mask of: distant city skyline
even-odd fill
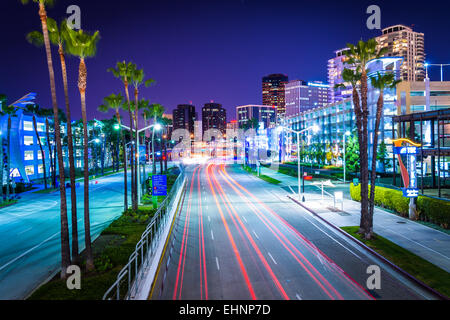
[[[166,106],[166,113],[170,113],[180,104],[192,104],[199,107],[212,101],[222,104],[232,120],[235,115],[236,105],[261,104],[261,78],[268,74],[281,73],[288,75],[290,79],[327,81],[327,63],[334,55],[335,51],[359,40],[378,37],[382,30],[368,30],[365,25],[369,1],[360,1],[356,4],[352,1],[309,3],[281,0],[275,7],[272,1],[241,1],[237,0],[219,1],[129,1],[126,7],[111,6],[109,1],[59,0],[54,7],[47,10],[49,16],[59,20],[66,16],[66,8],[73,3],[79,5],[82,11],[82,27],[88,30],[99,30],[101,35],[97,57],[87,60],[88,74],[87,105],[89,119],[112,117],[112,113],[105,115],[96,110],[104,97],[112,93],[124,93],[121,83],[105,70],[120,60],[132,61],[145,70],[147,75],[157,81],[154,86],[141,90],[141,97]],[[23,5],[18,1],[3,1],[0,6],[3,15],[0,26],[3,30],[7,30],[19,13],[21,19],[14,29],[4,34],[4,43],[8,45],[0,54],[1,61],[14,67],[4,67],[0,79],[0,93],[6,94],[11,102],[29,92],[38,93],[36,102],[46,108],[50,108],[50,93],[44,49],[31,46],[25,41],[25,34],[40,27],[36,4]],[[432,1],[426,6],[405,6],[400,3],[380,3],[382,14],[382,28],[399,24],[410,26],[414,24],[413,30],[425,34],[426,61],[430,63],[447,63],[449,59],[450,43],[441,40],[446,38],[445,16],[450,8],[450,4],[440,2],[435,6]],[[68,57],[69,92],[73,117],[78,120],[81,116],[78,90],[76,86],[78,61]],[[59,107],[64,109],[64,99],[56,47],[53,51]],[[275,46],[266,46],[264,41],[273,37],[277,39]],[[430,77],[439,78],[439,69],[429,69]],[[130,21],[118,29],[119,21]],[[273,27],[265,28],[268,20]]]

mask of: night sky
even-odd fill
[[[155,1],[57,0],[55,7],[47,10],[49,16],[59,21],[66,16],[66,8],[72,4],[80,5],[82,12],[82,29],[90,31],[99,30],[101,35],[97,56],[87,61],[88,74],[87,105],[89,119],[107,117],[96,110],[104,97],[112,93],[123,93],[123,85],[106,70],[120,60],[132,61],[145,70],[147,75],[157,81],[156,85],[141,90],[141,95],[154,103],[161,103],[169,112],[179,104],[192,102],[199,112],[204,103],[212,101],[222,104],[228,111],[228,120],[235,119],[235,106],[247,104],[261,104],[261,77],[271,73],[286,73],[290,79],[327,80],[327,60],[333,57],[335,50],[345,47],[346,43],[379,35],[381,30],[367,30],[366,25],[366,8],[373,4],[380,5],[382,14],[382,28],[395,24],[414,25],[413,30],[425,33],[425,49],[429,63],[450,63],[450,2],[429,0],[417,2],[404,0],[392,1],[343,0],[339,1],[265,0],[163,0]],[[36,48],[26,42],[25,35],[30,31],[40,29],[37,5],[33,3],[24,6],[17,0],[2,0],[0,6],[0,29],[2,34],[0,92],[6,94],[11,102],[29,92],[38,92],[37,104],[51,109],[50,91],[44,48]],[[70,58],[68,62],[71,107],[74,120],[81,116],[77,85],[78,59]],[[59,107],[65,109],[59,60],[53,47]],[[430,74],[438,81],[438,69]]]

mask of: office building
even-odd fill
[[[294,80],[288,82],[285,87],[286,111],[286,118],[297,116],[302,112],[310,109],[323,106],[329,103],[329,85],[323,83],[318,81],[312,82],[307,82],[300,80]]]
[[[265,129],[275,127],[277,120],[277,110],[275,106],[253,105],[237,106],[236,108],[238,127],[240,128],[244,128],[248,127],[253,119],[257,119],[258,123],[263,125]]]
[[[194,105],[186,104],[179,104],[173,112],[173,129],[174,131],[178,129],[184,129],[188,130],[190,134],[194,134],[194,123],[197,118],[197,114],[196,114]]]
[[[226,134],[226,111],[221,104],[211,102],[204,105],[202,109],[202,126],[203,136],[205,132],[211,129],[216,129],[220,130],[222,134]]]
[[[267,76],[263,77],[262,82],[262,104],[266,106],[275,106],[277,109],[278,115],[283,116],[286,110],[285,103],[285,86],[288,82],[288,76],[283,74],[272,74]]]
[[[346,68],[351,68],[351,66],[346,65],[347,57],[346,59],[345,53],[349,48],[344,48],[339,50],[335,51],[335,57],[329,60],[328,61],[328,72],[329,94],[329,102],[333,103],[344,100],[352,96],[352,87],[350,83],[345,83],[342,77],[343,70]],[[335,88],[335,86],[342,84],[346,87],[344,88]]]

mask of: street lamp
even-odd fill
[[[278,132],[282,132],[284,130],[288,131],[297,135],[297,146],[298,178],[298,191],[299,201],[300,201],[304,202],[305,200],[303,195],[303,199],[301,196],[302,191],[301,190],[301,175],[302,169],[301,171],[300,156],[300,136],[301,134],[309,131],[313,131],[313,133],[317,133],[321,130],[320,129],[317,125],[314,125],[300,131],[297,131],[292,129],[288,127],[280,126],[277,128]]]
[[[344,176],[344,185],[346,182],[346,137],[351,135],[352,134],[348,131],[347,130],[343,136],[343,153],[344,151],[343,158]]]
[[[162,129],[162,128],[161,124],[157,123],[151,125],[144,128],[137,130],[137,135],[139,138],[139,134],[151,128],[153,128],[152,141],[152,147],[153,167],[153,174],[157,173],[156,172],[155,160],[154,153],[154,137],[155,131],[158,131]],[[137,139],[136,153],[137,161],[137,168],[138,176],[137,174],[138,194],[138,203],[142,202],[141,201],[141,194],[142,192],[140,184],[140,160],[139,139]],[[131,129],[127,126],[121,124],[120,126],[126,129],[127,130],[131,131]],[[134,141],[131,142],[134,144]]]

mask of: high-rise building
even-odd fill
[[[346,60],[345,52],[350,49],[345,48],[338,50],[334,52],[336,56],[328,61],[328,82],[330,87],[329,90],[329,99],[330,103],[333,103],[344,100],[352,96],[352,87],[350,83],[345,83],[342,77],[342,73],[345,68],[352,68],[345,64]],[[339,84],[344,84],[346,88],[336,88],[334,87]]]
[[[388,51],[385,56],[392,57],[403,57],[403,63],[401,67],[401,79],[404,81],[423,81],[425,78],[425,63],[424,40],[424,34],[413,31],[411,28],[403,25],[395,25],[382,30],[382,35],[376,38],[378,44],[378,48],[387,48]]]
[[[287,83],[285,87],[286,111],[286,118],[297,116],[302,112],[310,109],[323,106],[329,103],[329,85],[319,81],[310,82],[306,82],[302,80],[292,80]]]
[[[173,112],[173,129],[174,131],[178,129],[184,129],[188,130],[190,134],[194,134],[194,123],[197,118],[197,115],[195,111],[195,106],[187,104],[179,104]]]
[[[258,123],[263,123],[265,128],[271,128],[275,127],[276,123],[277,115],[277,111],[276,107],[272,106],[252,105],[246,105],[244,106],[240,106],[236,107],[237,117],[238,124],[239,128],[244,128],[248,124],[254,119],[258,119]]]
[[[202,122],[203,134],[210,129],[219,129],[224,135],[226,132],[226,111],[221,104],[211,102],[204,105],[202,109]]]
[[[277,107],[278,115],[284,115],[286,110],[285,105],[285,86],[288,82],[288,76],[283,74],[273,74],[263,77],[262,82],[262,87],[263,105],[268,106],[273,106]]]

